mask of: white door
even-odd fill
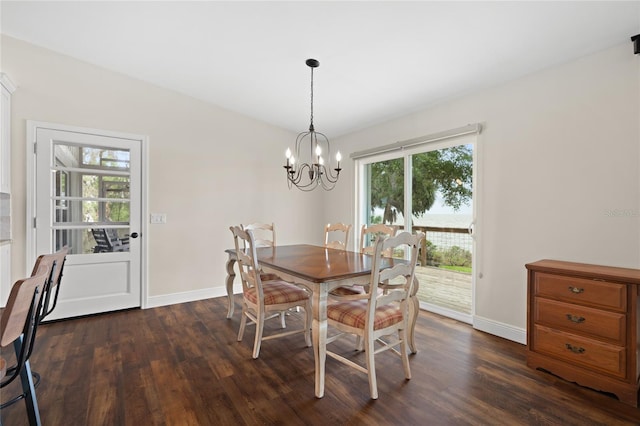
[[[93,134],[98,132],[77,131],[37,125],[34,129],[36,142],[35,179],[35,212],[34,254],[51,253],[66,245],[70,250],[66,263],[57,306],[49,319],[59,319],[141,306],[141,165],[142,139],[119,137],[107,134]]]

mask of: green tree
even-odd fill
[[[473,154],[471,145],[462,145],[413,155],[412,198],[412,215],[420,216],[433,207],[438,191],[442,196],[445,203],[456,211],[470,200],[472,196],[472,162]],[[371,209],[383,208],[383,223],[394,223],[397,217],[398,212],[404,215],[404,167],[403,158],[374,163],[371,166]]]

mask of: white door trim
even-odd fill
[[[149,306],[148,281],[148,168],[148,136],[119,132],[73,126],[39,121],[27,120],[26,145],[26,231],[24,276],[29,276],[37,255],[36,250],[36,235],[34,226],[36,190],[36,164],[35,143],[38,128],[89,134],[98,134],[117,138],[139,140],[141,144],[141,217],[140,260],[141,306],[142,310]]]

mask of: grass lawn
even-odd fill
[[[466,273],[470,274],[472,271],[472,267],[460,266],[445,265],[441,265],[438,267],[445,269],[454,271],[459,272]]]

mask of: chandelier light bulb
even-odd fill
[[[338,151],[336,155],[336,161],[339,162],[341,161],[342,157],[340,152]]]
[[[318,159],[318,163],[321,165],[325,164],[324,163],[324,161],[322,157],[320,156]]]
[[[290,148],[287,148],[286,152],[285,153],[286,158],[289,159],[291,158],[291,153],[292,155]]]
[[[316,147],[315,152],[317,156],[320,156],[322,152],[320,145],[316,145]]]

